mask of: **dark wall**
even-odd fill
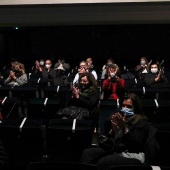
[[[124,25],[105,25],[73,26],[27,27],[20,27],[17,31],[13,28],[7,28],[0,31],[0,46],[1,48],[0,53],[1,63],[1,67],[9,61],[9,58],[14,57],[19,59],[27,65],[30,66],[34,65],[34,61],[39,58],[53,58],[55,63],[59,57],[65,57],[67,61],[72,65],[70,66],[76,66],[82,60],[88,57],[92,57],[95,65],[102,66],[106,62],[107,58],[112,57],[114,58],[115,62],[122,66],[134,67],[138,63],[141,56],[145,56],[149,59],[155,59],[158,57],[166,61],[170,61],[170,52],[169,48],[170,40],[170,24],[137,24],[133,25],[133,24]]]

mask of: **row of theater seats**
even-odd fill
[[[93,132],[91,128],[91,121],[79,120],[66,120],[50,119],[45,126],[42,119],[34,119],[22,118],[24,119],[3,120],[0,126],[0,139],[3,143],[8,153],[11,163],[12,168],[16,167],[18,169],[26,169],[30,164],[30,170],[38,167],[44,165],[42,169],[46,167],[46,164],[53,169],[58,166],[64,164],[63,166],[58,169],[65,167],[66,170],[69,167],[65,166],[74,163],[70,169],[74,167],[78,163],[82,152],[85,148],[89,147],[93,147],[97,146],[94,142],[96,137]],[[159,145],[162,151],[157,156],[158,160],[155,164],[151,164],[151,166],[170,167],[170,158],[169,154],[170,144],[170,130],[162,130],[158,128],[156,136]],[[97,168],[95,165],[90,168]],[[77,168],[79,169],[81,166],[80,164]],[[55,164],[50,164],[52,162]],[[147,169],[149,167],[147,164]],[[143,168],[146,168],[144,165]]]
[[[0,139],[3,143],[6,149],[10,159],[11,166],[21,168],[21,167],[25,168],[31,162],[43,161],[47,162],[51,161],[70,162],[78,162],[80,158],[82,150],[87,147],[91,147],[91,143],[93,134],[91,127],[91,121],[79,120],[64,120],[52,119],[48,121],[45,125],[42,119],[33,119],[23,118],[21,119],[14,119],[2,120],[0,127]]]

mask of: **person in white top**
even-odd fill
[[[97,74],[95,70],[92,70],[88,68],[88,65],[86,61],[81,61],[79,65],[78,73],[76,74],[73,81],[73,85],[77,83],[79,78],[79,75],[86,72],[91,72],[96,80],[98,79],[98,78]]]

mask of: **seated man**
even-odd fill
[[[97,81],[98,76],[97,78],[97,72],[96,74],[95,70],[91,70],[90,68],[90,71],[88,65],[86,61],[81,61],[79,65],[78,73],[76,74],[73,81],[73,85],[76,83],[78,83],[79,76],[83,73],[89,72],[93,74],[94,77]]]
[[[151,63],[151,68],[149,73],[147,73],[144,79],[144,80],[148,86],[153,87],[165,87],[169,86],[169,83],[167,78],[164,74],[162,70],[158,68],[158,64],[157,63],[153,63],[152,65]]]

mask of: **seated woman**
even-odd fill
[[[113,139],[115,144],[114,149],[108,150],[101,147],[92,148],[88,148],[83,151],[80,161],[81,163],[92,164],[97,164],[100,170],[109,170],[110,166],[127,165],[140,165],[145,164],[145,158],[144,147],[148,136],[149,128],[149,123],[147,117],[144,115],[140,98],[134,93],[129,93],[122,98],[121,109],[117,109],[113,111],[113,112],[108,118],[105,123],[105,135]]]
[[[72,97],[70,101],[69,100],[69,105],[71,106],[75,106],[84,108],[88,109],[89,113],[90,113],[89,118],[90,119],[94,120],[95,123],[98,119],[98,115],[99,117],[97,110],[98,110],[99,96],[97,81],[94,77],[93,74],[89,73],[85,72],[87,73],[82,73],[79,78],[78,83],[75,87],[73,84],[72,91]]]
[[[135,68],[136,77],[142,79],[143,79],[146,74],[147,72],[148,74],[150,67],[151,62],[152,64],[152,59],[149,63],[146,57],[141,57],[140,60],[140,62]]]
[[[8,77],[4,82],[5,85],[10,86],[22,86],[26,84],[27,82],[27,74],[25,73],[25,69],[23,68],[23,64],[21,63],[16,63],[14,67],[14,69],[11,69]]]
[[[35,62],[35,66],[32,67],[32,73],[31,77],[36,78],[34,77],[38,78],[42,78],[42,70],[44,69],[45,65],[45,60],[43,59],[39,59],[41,60],[36,60]]]
[[[107,70],[108,74],[107,72],[107,77],[108,78],[104,79],[102,86],[102,89],[104,93],[104,99],[119,99],[121,97],[125,94],[125,80],[121,78],[120,73],[118,69],[118,66],[114,64],[112,64],[108,66]]]

